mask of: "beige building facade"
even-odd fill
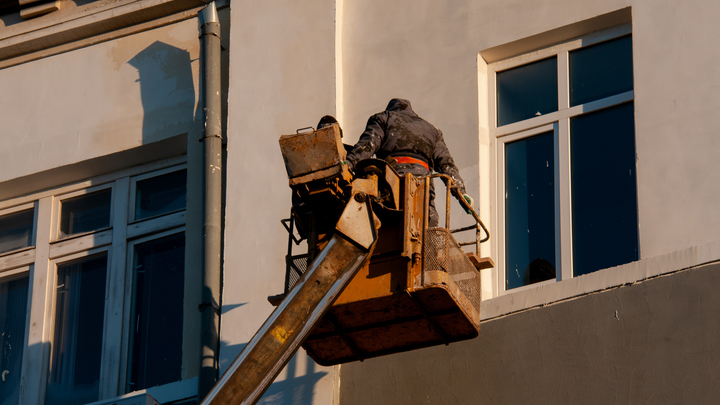
[[[390,98],[409,98],[415,111],[440,129],[492,238],[481,249],[497,266],[483,271],[482,329],[478,339],[328,368],[316,365],[301,349],[259,402],[264,404],[713,403],[718,394],[717,300],[720,214],[719,154],[720,54],[716,50],[720,5],[710,0],[366,1],[254,2],[231,0],[216,2],[222,28],[224,166],[222,275],[218,372],[223,373],[273,309],[266,298],[283,291],[287,234],[279,221],[289,216],[290,192],[277,141],[280,136],[314,124],[325,114],[337,116],[348,144],[357,141],[369,116],[384,109]],[[193,0],[38,1],[0,7],[0,303],[5,313],[0,404],[110,403],[146,395],[162,403],[197,403],[200,367],[203,221],[203,91],[199,12],[206,4]],[[533,279],[530,262],[537,257],[551,262],[553,275]],[[459,212],[453,214],[453,225],[465,224]],[[512,188],[529,187],[521,199]]]

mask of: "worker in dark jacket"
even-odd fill
[[[392,99],[384,111],[371,116],[368,120],[365,130],[357,143],[347,157],[348,167],[352,170],[359,161],[370,158],[374,155],[378,158],[390,162],[393,168],[401,175],[408,173],[418,176],[427,176],[434,171],[445,174],[451,177],[461,194],[472,207],[473,203],[472,197],[466,194],[464,183],[444,141],[442,132],[427,121],[418,116],[412,109],[409,101],[404,99]],[[438,226],[439,218],[434,202],[434,187],[431,182],[429,218],[428,222],[430,227]]]

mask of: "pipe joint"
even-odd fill
[[[201,35],[200,38],[202,38],[202,36],[209,35],[215,36],[220,39],[221,39],[221,35],[220,24],[215,22],[211,23],[207,23],[202,25]]]

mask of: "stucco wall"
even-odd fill
[[[239,1],[232,3],[228,94],[227,173],[221,368],[222,373],[272,310],[265,297],[282,291],[286,234],[279,221],[289,214],[289,187],[276,139],[301,127],[315,125],[320,115],[341,113],[347,144],[357,141],[368,116],[383,109],[391,97],[410,98],[416,111],[441,129],[472,195],[483,199],[485,218],[494,214],[486,169],[492,163],[480,152],[492,142],[481,129],[487,119],[483,78],[478,82],[478,52],[629,6],[632,10],[641,256],[650,257],[718,239],[720,186],[714,174],[720,172],[720,143],[717,139],[720,75],[720,55],[714,51],[720,3],[709,0],[555,0],[533,1],[525,0],[383,1],[317,0],[300,4],[289,1],[265,3]],[[0,70],[0,123],[0,183],[99,157],[186,133],[199,134],[202,128],[198,111],[198,21],[194,19]],[[507,382],[521,375],[531,382],[544,370],[536,355],[543,352],[542,341],[522,341],[526,321],[539,327],[573,325],[596,314],[592,297],[488,323],[478,341],[417,353],[438,353],[439,363],[417,363],[417,367],[435,366],[448,359],[478,356],[487,363],[485,344],[508,356],[494,358],[507,367]],[[270,390],[264,402],[332,403],[333,370],[316,366],[301,352]],[[393,387],[374,384],[384,375],[386,384],[398,384],[404,375],[394,364],[418,358],[410,354],[348,366],[343,373],[343,398],[379,398]],[[577,339],[593,339],[593,334],[567,330],[562,339],[571,352],[587,347]],[[659,313],[674,322],[678,311],[658,307],[633,310],[642,323]],[[546,385],[532,382],[530,392],[561,400],[576,391],[547,391]],[[477,382],[453,368],[468,393],[476,394]],[[683,285],[686,302],[697,295],[675,275],[676,281],[652,281]],[[627,324],[620,335],[626,340],[640,335],[636,326]],[[646,293],[647,287],[634,287],[611,294]],[[652,336],[638,342],[642,345],[668,331],[652,330]],[[695,337],[709,330],[697,329],[706,319],[695,318]],[[504,359],[523,354],[523,361],[509,363]],[[533,353],[518,353],[519,344]],[[199,162],[195,147],[190,161]],[[554,328],[544,332],[558,337]],[[188,218],[189,228],[198,220]],[[527,369],[511,369],[517,363]],[[697,284],[704,284],[696,271]]]
[[[667,2],[637,1],[633,3],[633,15],[637,141],[638,157],[638,182],[641,255],[647,257],[718,239],[717,229],[720,225],[720,210],[716,209],[716,202],[720,200],[720,184],[716,181],[720,168],[720,143],[717,137],[717,130],[720,126],[720,116],[716,112],[720,106],[720,55],[713,39],[720,35],[720,29],[714,17],[720,12],[720,3],[712,1],[676,1]]]
[[[202,145],[196,141],[202,134],[202,113],[198,111],[199,61],[198,20],[191,19],[0,70],[0,199],[31,193],[149,162],[186,154],[188,174],[187,220],[185,226],[186,244],[183,346],[183,366],[181,378],[189,381],[190,391],[199,367],[200,332],[198,332],[202,254]],[[184,394],[176,392],[165,397],[175,399]],[[38,233],[50,226],[46,223],[38,225]],[[29,375],[30,385],[38,375]]]
[[[717,345],[720,323],[716,314],[720,309],[720,298],[716,292],[720,285],[720,264],[712,264],[679,273],[494,320],[482,324],[480,336],[474,340],[354,363],[341,366],[340,400],[343,405],[366,404],[546,404],[689,403],[696,404],[716,403],[720,392],[720,351]]]
[[[197,20],[194,19],[0,70],[0,121],[3,125],[0,140],[0,182],[91,159],[197,130],[195,119],[198,96],[199,45]]]
[[[720,192],[716,174],[720,172],[719,147],[716,132],[720,125],[718,89],[720,56],[712,43],[720,31],[715,19],[720,3],[705,0],[679,1],[621,0],[576,2],[567,0],[521,1],[506,2],[486,1],[418,2],[345,2],[343,78],[346,133],[359,134],[368,115],[383,108],[388,97],[409,97],[419,113],[442,129],[464,175],[477,163],[478,145],[482,152],[483,132],[478,133],[488,112],[481,99],[485,81],[476,82],[478,52],[631,6],[632,18],[640,241],[643,259],[717,240],[720,212],[716,207]],[[713,403],[718,370],[713,359],[719,356],[712,343],[718,327],[712,316],[719,303],[710,298],[718,280],[710,267],[497,320],[483,325],[479,340],[348,365],[341,367],[341,401],[348,404],[385,403],[577,403],[659,402]],[[494,207],[488,203],[485,215],[494,215]],[[481,185],[490,179],[481,176]]]
[[[390,97],[409,97],[418,113],[444,130],[446,141],[465,177],[469,177],[472,191],[477,193],[478,137],[478,116],[484,121],[487,110],[478,102],[477,63],[478,52],[626,7],[632,7],[641,257],[650,257],[719,239],[715,230],[720,224],[720,212],[713,207],[720,196],[720,187],[708,173],[720,172],[720,160],[716,159],[720,146],[715,135],[720,119],[713,111],[720,107],[720,100],[716,95],[720,79],[718,64],[720,60],[712,42],[720,30],[714,19],[720,4],[705,0],[656,2],[647,0],[582,1],[548,0],[503,2],[491,1],[409,2],[344,2],[343,45],[344,127],[349,139],[357,139],[369,114],[382,110]],[[493,206],[486,215],[493,215]]]
[[[720,122],[720,116],[712,113],[720,104],[715,94],[720,80],[717,66],[720,58],[711,43],[720,29],[714,20],[719,5],[710,1],[592,0],[581,2],[562,0],[497,2],[488,0],[439,2],[429,1],[404,2],[321,0],[297,6],[287,1],[270,5],[235,2],[232,7],[232,43],[229,100],[227,217],[226,228],[222,366],[223,371],[271,310],[264,297],[281,291],[285,233],[277,221],[288,215],[289,190],[277,144],[278,136],[315,123],[320,115],[340,112],[347,143],[356,142],[369,115],[382,110],[391,97],[410,98],[416,111],[441,129],[472,195],[481,197],[484,217],[494,216],[493,195],[488,186],[490,161],[484,158],[483,147],[493,143],[482,130],[488,114],[484,99],[486,80],[478,75],[478,52],[624,8],[632,6],[641,257],[647,258],[716,240],[720,216],[715,206],[720,194],[720,185],[712,180],[720,168],[715,130]],[[325,386],[313,401],[329,401],[330,370],[301,366],[304,374],[328,373],[318,380]],[[387,377],[383,371],[393,360],[349,366],[349,370],[367,370],[363,379],[374,373]],[[359,384],[357,389],[367,395],[386,391]],[[336,53],[334,39],[341,38],[341,52]],[[581,346],[568,341],[574,351]],[[336,21],[336,9],[343,18]]]
[[[221,329],[220,373],[223,373],[273,309],[265,298],[283,292],[287,233],[279,222],[290,213],[290,190],[278,142],[280,135],[295,133],[295,129],[316,125],[321,116],[335,113],[335,63],[334,54],[335,2],[326,0],[300,3],[291,1],[269,2],[238,2],[231,5],[231,36],[228,134],[227,139],[227,171],[223,306]],[[301,351],[270,388],[260,403],[331,404],[333,380],[332,369],[318,367]]]

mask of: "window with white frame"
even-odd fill
[[[187,358],[198,353],[183,353],[183,327],[188,315],[184,312],[185,286],[185,240],[186,170],[183,157],[127,170],[122,172],[0,203],[0,334],[1,360],[0,403],[84,404],[130,392],[179,381]]]
[[[567,279],[639,259],[632,48],[631,28],[627,25],[595,33],[551,47],[490,64],[490,89],[496,164],[499,291],[505,291],[544,281]]]

